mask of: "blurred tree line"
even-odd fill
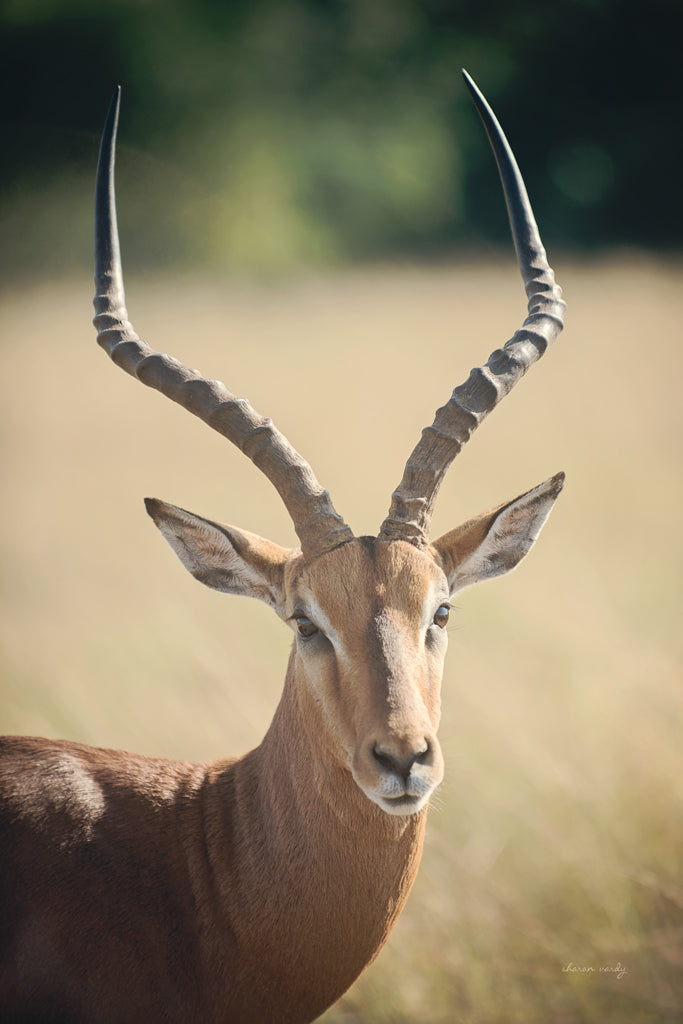
[[[119,157],[120,214],[128,265],[159,266],[175,263],[275,272],[303,264],[395,258],[439,258],[461,247],[507,242],[507,224],[492,157],[458,71],[466,66],[492,103],[517,153],[548,246],[586,249],[621,246],[681,247],[683,220],[680,178],[683,4],[678,0],[420,0],[107,0],[2,0],[0,7],[1,122],[0,213],[3,278],[79,267],[89,262],[92,183],[99,133],[114,84],[124,85]]]

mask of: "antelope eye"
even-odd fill
[[[443,604],[438,608],[433,620],[435,625],[443,628],[448,624],[450,608],[447,604]]]
[[[308,638],[319,632],[318,628],[306,615],[298,615],[296,618],[297,627],[300,637]]]

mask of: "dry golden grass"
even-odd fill
[[[421,873],[402,920],[378,961],[326,1018],[326,1022],[518,1024],[675,1021],[683,1011],[683,885],[681,858],[683,681],[681,677],[681,408],[676,371],[683,306],[682,267],[644,259],[560,268],[570,310],[566,333],[475,438],[451,469],[439,501],[434,534],[564,468],[568,485],[537,547],[515,575],[461,596],[444,683],[443,739],[448,779],[432,809]],[[64,282],[4,297],[2,311],[4,481],[1,731],[72,737],[87,742],[194,759],[240,752],[259,741],[274,709],[284,671],[289,634],[264,607],[211,594],[186,576],[144,515],[141,496],[151,494],[291,544],[294,533],[270,485],[229,445],[179,409],[126,378],[97,349],[89,323],[89,282]],[[510,263],[493,266],[363,270],[271,288],[186,280],[130,282],[129,305],[142,336],[248,396],[302,450],[356,532],[376,532],[409,450],[453,385],[508,337],[523,315],[521,288]]]

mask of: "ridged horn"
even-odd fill
[[[484,97],[468,74],[463,71],[465,81],[484,124],[496,158],[506,200],[513,238],[528,300],[528,315],[522,326],[502,348],[494,351],[484,367],[473,369],[467,381],[455,388],[449,401],[437,411],[432,425],[424,429],[421,438],[408,459],[401,482],[393,494],[389,512],[380,529],[380,538],[386,540],[402,539],[420,547],[426,546],[437,493],[448,467],[481,422],[513,388],[532,364],[540,358],[562,329],[565,306],[542,244],[523,180],[511,149],[498,122]]]
[[[126,308],[117,224],[114,177],[116,139],[121,89],[117,88],[110,106],[102,138],[97,173],[95,215],[95,323],[98,342],[116,364],[146,385],[156,389],[201,419],[243,451],[276,487],[291,517],[305,556],[311,559],[353,539],[352,532],[335,510],[328,493],[318,482],[310,466],[275,427],[270,419],[257,414],[247,400],[235,397],[221,382],[207,379],[168,355],[154,351],[139,338],[129,320]]]

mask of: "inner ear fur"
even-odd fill
[[[473,584],[505,574],[517,566],[534,544],[563,486],[564,474],[560,473],[511,501],[471,519],[433,542],[431,547],[448,580],[451,594]]]
[[[217,523],[156,499],[147,498],[145,502],[148,513],[187,570],[201,583],[220,592],[257,598],[277,609],[282,604],[285,566],[293,552],[257,535],[238,528]]]

